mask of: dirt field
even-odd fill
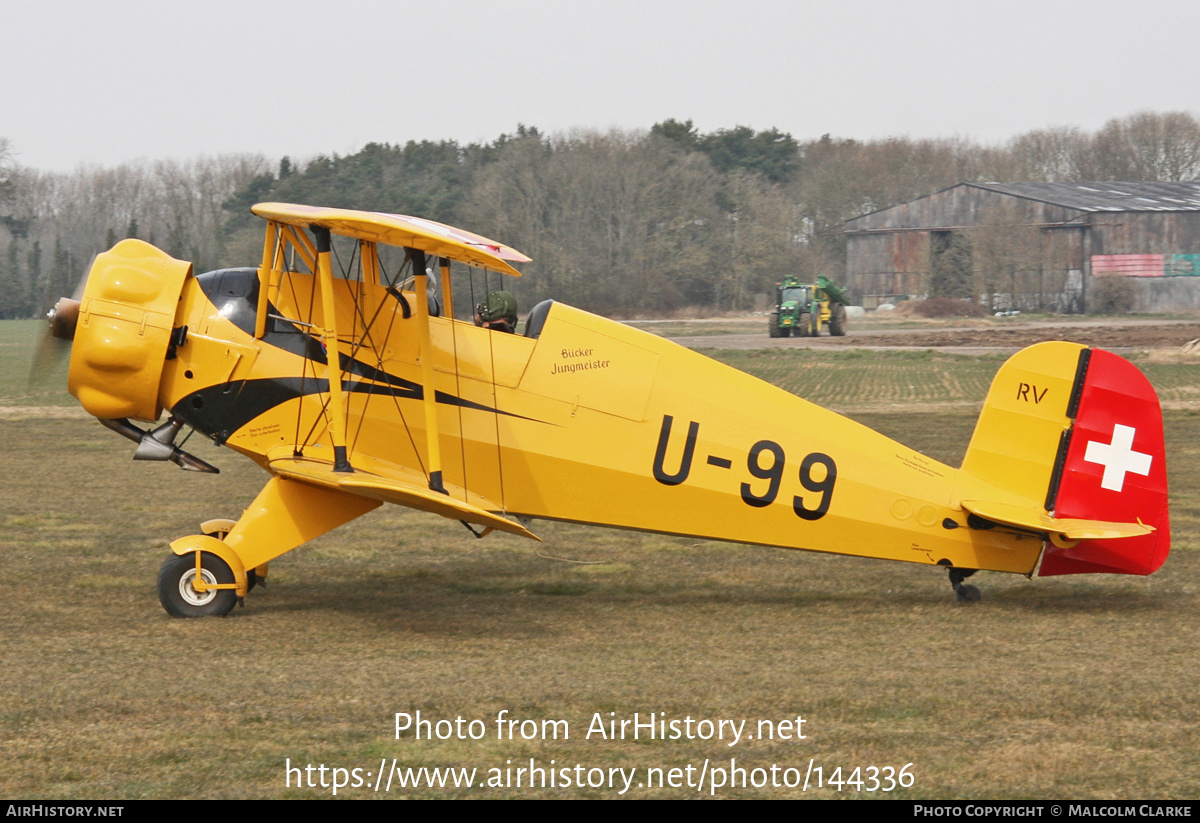
[[[906,324],[850,329],[845,337],[831,337],[770,339],[764,330],[761,334],[693,335],[671,336],[674,341],[693,348],[757,349],[762,348],[845,348],[856,347],[889,348],[894,347],[951,349],[970,354],[985,349],[1015,350],[1040,342],[1063,339],[1116,351],[1151,349],[1174,349],[1200,337],[1200,322],[1195,319],[1101,319],[1067,320],[1055,318],[1033,322],[1014,320],[944,321],[917,326]]]

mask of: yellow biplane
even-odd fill
[[[1014,355],[996,376],[961,469],[940,464],[861,425],[665,340],[551,300],[533,307],[520,334],[506,334],[455,318],[451,266],[470,267],[515,276],[524,255],[494,241],[434,222],[395,215],[264,202],[252,210],[267,221],[261,265],[194,274],[192,267],[139,240],[124,240],[94,261],[81,301],[61,300],[50,317],[54,335],[73,340],[68,386],[87,412],[138,444],[134,459],[170,460],[189,470],[216,471],[174,443],[186,425],[259,463],[272,477],[237,521],[208,520],[198,534],[175,540],[157,579],[161,603],[172,616],[224,615],[266,574],[269,561],[383,503],[395,503],[461,521],[478,535],[499,530],[535,539],[531,521],[541,518],[946,566],[959,600],[978,600],[978,590],[962,581],[978,569],[1042,575],[1093,572],[1149,574],[1163,564],[1170,545],[1161,413],[1152,387],[1135,367],[1110,353],[1068,343],[1043,343]],[[165,408],[167,422],[145,430],[129,421],[157,422]]]

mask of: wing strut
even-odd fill
[[[279,231],[279,224],[268,220],[263,251],[262,263],[258,272],[259,284],[258,300],[256,309],[255,338],[260,341],[265,336],[270,295],[281,280],[280,264],[283,254],[283,240]]]
[[[450,279],[451,275],[451,264],[449,259],[444,257],[439,257],[439,264],[441,275],[441,280],[443,303],[442,315],[453,320],[454,316],[452,288]]]
[[[320,284],[323,320],[322,336],[325,343],[328,381],[330,394],[329,429],[335,455],[334,472],[354,472],[347,458],[345,427],[345,401],[343,393],[340,353],[330,256],[331,252],[330,229],[314,225],[311,228],[316,241],[318,278]]]
[[[428,283],[425,251],[410,247],[408,251],[412,259],[414,280],[417,296],[416,300],[417,306],[416,315],[418,322],[421,347],[421,361],[423,389],[422,393],[426,427],[429,478],[428,485],[431,490],[447,494],[442,478],[433,367],[433,353],[430,329]]]

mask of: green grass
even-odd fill
[[[1200,381],[1196,378],[1200,370],[1200,362],[1186,360],[1162,361],[1144,355],[1131,358],[1146,374],[1154,386],[1163,405],[1177,409],[1200,409]]]
[[[676,320],[621,320],[626,324],[662,337],[695,336],[711,336],[732,334],[765,333],[767,322],[766,315],[755,315],[751,316],[714,318],[703,320],[680,319]]]
[[[646,768],[712,764],[769,767],[911,766],[916,785],[884,795],[823,790],[724,788],[719,797],[1194,798],[1200,765],[1196,627],[1200,616],[1200,413],[1169,409],[1166,417],[1175,549],[1163,570],[1148,578],[1089,576],[1028,580],[1010,575],[977,574],[984,602],[959,608],[941,571],[925,567],[537,522],[540,546],[502,534],[476,541],[458,524],[388,505],[273,562],[268,586],[225,620],[168,619],[156,600],[154,576],[171,540],[213,516],[237,516],[267,476],[229,451],[197,445],[199,455],[221,466],[221,476],[187,474],[168,464],[133,463],[130,444],[88,419],[12,415],[0,422],[0,735],[0,796],[67,799],[331,797],[330,789],[286,787],[284,761],[376,770],[382,758],[409,766],[505,768],[523,765]],[[866,423],[942,461],[958,463],[974,425],[974,410],[1000,360],[905,352],[863,355],[787,351],[721,353],[722,358]],[[759,720],[805,719],[805,739],[724,742],[584,739],[594,714]],[[424,718],[486,720],[489,734],[479,741],[396,739],[394,714],[420,711]],[[394,789],[388,794],[347,787],[338,797],[614,797],[612,789]],[[494,719],[502,709],[516,719],[567,720],[569,740],[496,740]],[[1187,390],[1186,371],[1146,362],[1146,371],[1168,391]],[[0,406],[57,404],[26,401],[6,358]],[[689,798],[695,789],[635,787],[625,796]],[[17,332],[0,323],[0,353]],[[912,414],[933,401],[946,404],[938,413]]]
[[[1003,356],[971,357],[924,350],[876,352],[863,349],[821,352],[803,349],[765,349],[761,350],[702,350],[705,354],[763,379],[801,397],[841,412],[857,409],[884,409],[900,407],[943,411],[950,405],[978,410],[981,406],[992,378],[1003,362]]]

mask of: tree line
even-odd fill
[[[125,237],[140,237],[195,265],[198,270],[258,263],[263,227],[248,206],[270,200],[418,215],[471,229],[518,248],[534,258],[511,287],[525,307],[548,296],[603,313],[748,309],[760,304],[783,274],[841,276],[845,269],[844,220],[967,181],[1141,180],[1176,181],[1200,179],[1200,122],[1188,112],[1145,112],[1112,120],[1095,133],[1067,127],[1028,131],[998,146],[960,138],[855,140],[828,136],[801,142],[784,132],[737,127],[702,134],[690,120],[664,120],[647,131],[574,131],[551,135],[525,125],[488,143],[461,144],[451,140],[368,144],[355,154],[319,156],[305,161],[238,155],[81,168],[69,173],[43,172],[16,164],[11,143],[0,137],[0,318],[38,316],[60,295],[70,293],[92,257]]]

